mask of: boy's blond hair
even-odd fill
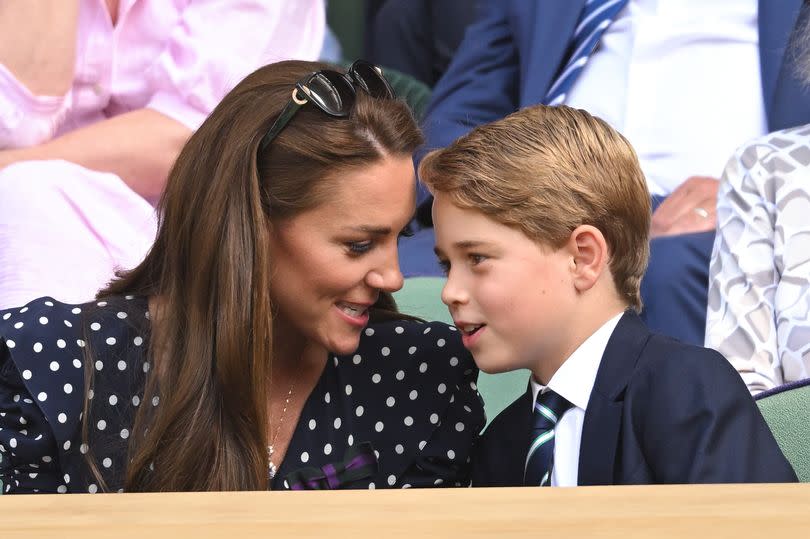
[[[420,179],[433,191],[447,194],[458,207],[478,210],[501,223],[518,229],[538,243],[556,248],[562,247],[576,227],[586,224],[598,228],[605,237],[610,253],[609,266],[617,292],[633,309],[641,310],[640,283],[648,263],[651,210],[650,197],[635,151],[627,140],[604,121],[578,109],[538,105],[523,109],[495,122],[477,127],[446,148],[434,151],[426,156],[419,167]]]

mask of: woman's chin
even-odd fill
[[[335,355],[341,356],[354,353],[359,348],[359,336],[355,336],[353,337],[346,337],[338,339],[331,339],[326,346],[327,349]]]

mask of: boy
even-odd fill
[[[446,148],[429,154],[420,166],[420,176],[434,194],[433,216],[436,235],[436,253],[448,276],[442,295],[466,346],[483,372],[495,373],[527,367],[533,374],[528,391],[499,415],[482,436],[474,460],[473,484],[483,486],[754,482],[784,482],[797,480],[738,374],[719,353],[649,333],[636,313],[641,309],[639,287],[649,256],[650,197],[634,151],[626,140],[603,121],[573,108],[534,106],[475,129]]]

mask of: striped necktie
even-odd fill
[[[573,405],[564,398],[553,391],[549,390],[538,394],[533,413],[533,427],[531,441],[527,454],[524,471],[524,486],[550,486],[551,471],[553,466],[553,459],[555,428],[559,418]]]
[[[584,7],[574,33],[572,42],[569,48],[568,62],[555,80],[546,94],[543,102],[549,106],[561,105],[599,42],[605,30],[628,2],[628,0],[588,0]]]

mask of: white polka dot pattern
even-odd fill
[[[329,363],[315,391],[323,394],[302,410],[301,424],[317,423],[317,428],[294,440],[288,449],[288,456],[307,452],[307,466],[316,467],[337,463],[348,448],[366,442],[372,443],[378,458],[379,473],[365,482],[359,481],[356,486],[368,488],[452,486],[469,482],[467,476],[470,445],[483,425],[481,403],[473,383],[477,374],[467,353],[460,344],[458,333],[439,323],[426,325],[410,322],[398,321],[376,325],[363,333],[359,350],[339,359],[336,364]],[[295,470],[287,464],[297,460],[288,458],[279,470],[279,477]],[[329,455],[322,449],[329,443]],[[279,479],[276,487],[285,488]],[[342,417],[334,418],[343,411]]]
[[[139,366],[143,361],[143,353],[132,353],[133,342],[144,338],[127,319],[136,311],[145,312],[146,304],[142,301],[113,310],[109,301],[75,307],[44,298],[30,302],[25,308],[6,312],[0,316],[0,455],[6,454],[11,446],[8,423],[14,419],[27,428],[16,428],[13,437],[15,446],[9,459],[0,460],[0,480],[8,492],[33,493],[97,492],[101,489],[89,472],[84,457],[93,446],[93,454],[106,482],[117,491],[122,483],[122,468],[115,465],[123,460],[131,421],[130,396],[126,397],[127,409],[120,409],[120,395],[143,385],[143,376],[135,377],[128,373],[130,364]],[[93,397],[97,391],[102,398],[91,400],[92,427],[88,444],[82,442],[80,427],[84,396]],[[94,390],[84,391],[85,344],[88,339],[98,357],[93,364]],[[27,343],[24,350],[16,343]]]
[[[24,313],[17,309],[0,314],[0,457],[10,453],[14,469],[0,467],[0,479],[13,492],[99,492],[102,488],[87,466],[85,456],[91,454],[110,492],[121,491],[128,439],[132,437],[132,418],[145,399],[150,406],[160,406],[160,395],[143,395],[143,384],[150,371],[147,360],[149,323],[144,298],[116,298],[76,307],[49,300],[34,300]],[[301,467],[316,468],[341,462],[349,448],[370,442],[378,460],[376,474],[347,485],[352,488],[395,488],[449,486],[469,483],[468,460],[472,443],[483,425],[483,409],[474,383],[477,373],[467,352],[461,346],[458,333],[441,323],[425,324],[402,320],[371,325],[362,332],[359,349],[346,356],[329,356],[322,375],[306,404],[272,487],[285,489],[284,478]],[[80,426],[84,396],[91,398],[89,440],[82,440]],[[84,386],[86,342],[93,352],[93,388]]]

